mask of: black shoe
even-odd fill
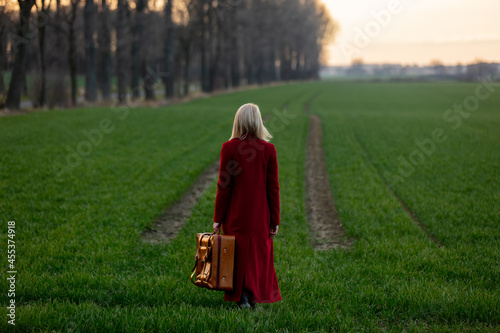
[[[238,303],[240,309],[248,309],[252,308],[251,304],[249,303],[248,298],[246,294],[242,293],[240,301]]]

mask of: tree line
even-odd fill
[[[205,92],[239,86],[285,80],[317,79],[325,46],[333,37],[336,27],[324,5],[318,0],[169,0],[162,1],[134,0],[18,0],[15,6],[7,0],[3,0],[5,5],[0,8],[0,93],[7,108],[18,109],[23,95],[28,95],[36,107],[77,105],[80,90],[87,102],[94,103],[99,97],[103,100],[117,99],[119,103],[125,103],[128,98],[154,100],[158,90],[167,98],[186,95],[198,87]]]

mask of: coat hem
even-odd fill
[[[280,298],[276,300],[258,300],[254,301],[255,303],[264,304],[269,304],[278,302],[282,300],[282,298]],[[230,302],[238,302],[240,301],[232,300],[225,300],[223,301]]]

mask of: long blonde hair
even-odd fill
[[[258,138],[263,140],[268,141],[273,137],[268,131],[264,125],[262,119],[259,107],[255,104],[251,103],[248,103],[241,106],[236,113],[234,120],[232,134],[230,140],[234,138],[244,139],[247,135],[252,133]]]

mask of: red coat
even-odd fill
[[[234,283],[233,292],[225,292],[224,301],[239,301],[244,287],[250,301],[261,303],[272,303],[281,300],[281,296],[274,267],[273,239],[269,237],[270,227],[280,224],[280,211],[278,169],[277,156],[275,146],[263,140],[258,139],[252,134],[241,140],[236,138],[226,142],[222,145],[215,207],[214,222],[222,223],[223,234],[234,235],[236,240]]]

